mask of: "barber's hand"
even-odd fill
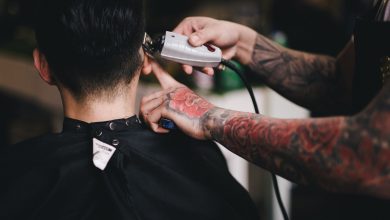
[[[189,43],[193,46],[200,46],[208,42],[221,48],[224,60],[234,58],[241,62],[243,65],[250,63],[253,49],[257,33],[253,30],[245,26],[231,22],[204,17],[187,17],[172,31],[185,35],[189,37]],[[186,73],[191,74],[193,70],[192,66],[184,65],[183,68]],[[215,71],[211,68],[204,68],[202,71],[209,75],[213,75]]]
[[[153,72],[162,86],[163,90],[150,95],[143,98],[141,102],[140,115],[148,126],[149,125],[152,130],[158,133],[166,133],[170,131],[159,126],[159,120],[162,118],[166,118],[172,120],[183,132],[192,137],[198,139],[209,139],[210,135],[205,131],[202,121],[209,111],[215,107],[207,101],[196,94],[188,88],[174,79],[156,63],[152,61],[152,68]]]

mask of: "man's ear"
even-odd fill
[[[144,52],[144,55],[142,56],[144,56],[142,68],[142,73],[146,75],[149,75],[152,71],[152,66],[150,60],[150,59]]]
[[[38,49],[34,49],[33,54],[34,61],[34,65],[37,70],[39,73],[41,78],[47,83],[51,85],[53,85],[55,84],[48,65],[47,61],[45,57]]]

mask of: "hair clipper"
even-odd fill
[[[197,47],[191,46],[188,42],[188,37],[172,32],[166,31],[165,35],[160,36],[152,40],[146,32],[145,34],[143,43],[143,47],[145,51],[149,56],[154,57],[157,55],[163,59],[168,60],[182,64],[187,64],[196,67],[216,67],[221,64],[222,58],[222,53],[221,49],[213,45],[209,44],[205,44],[201,46]]]

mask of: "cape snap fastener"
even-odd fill
[[[113,131],[115,130],[116,126],[114,122],[110,122],[109,125],[110,130]]]
[[[114,146],[118,146],[119,144],[119,140],[117,139],[113,139],[112,142],[113,147]]]
[[[96,136],[98,137],[102,136],[102,132],[103,133],[101,130],[97,130],[95,133]]]

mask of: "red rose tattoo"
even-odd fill
[[[169,100],[168,105],[169,109],[180,113],[185,115],[190,118],[199,118],[201,117],[214,106],[201,97],[197,95],[192,91],[186,87],[182,87],[175,90],[167,95]]]
[[[205,122],[212,138],[222,144],[231,151],[260,166],[295,182],[303,184],[313,184],[334,191],[364,193],[390,199],[390,132],[389,128],[390,108],[390,84],[388,84],[371,106],[358,115],[351,117],[337,117],[310,119],[301,119],[293,120],[277,119],[249,113],[242,113],[234,111],[221,109],[214,109],[209,112]]]

